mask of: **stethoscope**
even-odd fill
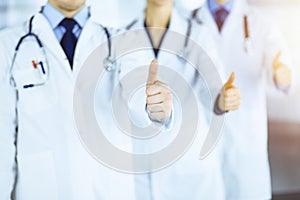
[[[21,88],[25,89],[44,85],[48,82],[49,78],[49,69],[48,67],[49,65],[45,50],[41,41],[38,36],[34,33],[32,31],[32,22],[34,18],[34,16],[32,16],[29,21],[29,28],[28,33],[22,36],[19,40],[15,48],[15,49],[12,61],[10,68],[10,85],[16,89],[21,89]],[[37,60],[32,60],[32,65],[33,67],[39,74],[41,78],[41,81],[36,83],[28,83],[21,86],[17,86],[16,82],[13,75],[13,71],[16,59],[19,52],[20,47],[24,40],[30,37],[31,37],[35,40],[39,47],[41,52],[43,52],[45,59],[43,60],[35,61]]]
[[[189,40],[191,35],[192,27],[192,21],[191,19],[187,19],[188,24],[187,29],[185,36],[185,40],[184,43],[183,48],[176,53],[177,57],[183,62],[185,62],[186,57],[187,57],[189,52],[188,52],[187,48],[189,44]],[[128,31],[138,22],[138,19],[134,19],[136,20],[133,20],[130,24],[125,27],[125,30]],[[148,36],[149,38],[149,35]]]
[[[185,36],[185,40],[183,48],[178,56],[182,59],[185,60],[188,55],[188,53],[187,48],[189,44],[189,40],[191,35],[192,27],[192,22],[189,18],[188,20],[188,26],[187,31]]]
[[[18,89],[26,89],[45,85],[49,80],[49,63],[47,58],[45,49],[40,39],[36,34],[32,32],[33,22],[33,20],[35,16],[32,16],[29,21],[28,33],[27,33],[20,38],[15,48],[15,49],[12,61],[10,68],[10,84],[13,88]],[[44,56],[44,58],[39,60],[32,60],[32,66],[40,78],[40,81],[35,83],[32,82],[24,84],[20,86],[17,85],[13,75],[13,72],[17,56],[19,52],[21,46],[25,39],[31,38],[30,37],[34,39],[38,46],[38,47]],[[106,70],[109,71],[113,70],[114,61],[112,57],[112,53],[111,42],[110,34],[107,28],[103,26],[100,25],[101,27],[104,31],[107,38],[108,52],[108,56],[104,59],[103,63]],[[39,12],[42,13],[43,9],[44,8]],[[89,10],[89,16],[87,17],[90,17],[90,12]]]
[[[249,22],[247,14],[246,16],[245,14],[243,18],[244,32],[244,51],[249,54],[251,53],[251,40],[249,28]],[[199,24],[203,24],[203,21],[200,19],[199,19],[197,14],[201,8],[194,10],[192,14],[191,18],[197,22]]]

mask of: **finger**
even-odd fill
[[[225,103],[225,107],[227,108],[231,108],[232,107],[241,105],[241,100],[234,100],[236,101],[226,102]]]
[[[166,88],[169,90],[170,90],[170,87],[165,83],[158,80],[156,80],[154,84],[152,84],[153,85],[156,84],[154,85],[158,85]]]
[[[235,103],[237,104],[228,105],[230,106],[225,106],[225,110],[232,110],[240,107],[241,104],[239,103]]]
[[[231,107],[227,110],[232,111],[239,110],[239,106],[234,106],[232,107]]]
[[[280,64],[280,65],[275,72],[276,73],[286,73],[290,72],[290,70],[286,65],[282,64]]]
[[[150,96],[147,97],[146,101],[148,105],[154,104],[158,104],[163,102],[165,98],[164,94],[160,93],[161,94],[158,94]]]
[[[158,62],[157,60],[153,60],[150,65],[149,67],[149,71],[147,80],[147,84],[152,84],[157,80],[158,66]]]
[[[152,104],[147,104],[148,111],[151,113],[159,112],[163,112],[164,111],[164,107],[162,103],[158,104],[154,104],[150,105]]]
[[[279,62],[280,64],[280,58],[282,54],[282,51],[279,51],[276,55],[273,61],[273,68],[275,71],[278,67],[277,66]]]
[[[233,107],[239,106],[241,104],[240,100],[238,100],[234,101],[225,103],[225,107],[228,109],[232,108]]]
[[[153,85],[149,85],[146,89],[146,92],[147,96],[150,96],[162,93],[168,93],[170,92],[170,88],[169,90],[168,86],[156,84],[151,84]]]
[[[233,83],[235,79],[235,72],[232,72],[228,80],[225,84],[224,86],[225,90],[227,88],[233,87]]]
[[[151,113],[152,112],[167,112],[167,113],[171,111],[172,107],[172,100],[164,100],[166,101],[156,104],[147,104],[148,111]]]
[[[276,73],[275,78],[277,79],[275,80],[282,79],[291,79],[291,73],[287,72],[282,72],[284,73]]]
[[[225,103],[235,102],[236,101],[240,101],[242,99],[240,95],[235,95],[237,96],[226,97],[224,101],[225,101]]]
[[[282,53],[281,49],[276,55],[274,61],[275,63],[276,61],[276,63],[280,61],[280,58],[282,54]]]
[[[223,96],[227,97],[240,96],[240,89],[236,88],[229,88],[231,89],[227,89],[225,92],[225,95]]]
[[[170,117],[170,113],[162,112],[152,112],[154,113],[150,113],[151,118],[154,120],[160,121],[164,121],[168,119]]]
[[[150,113],[152,119],[155,120],[159,121],[163,121],[166,117],[165,116],[167,115],[163,112],[154,112]]]
[[[172,99],[172,94],[170,93],[159,93],[161,94],[151,95],[153,96],[148,96],[146,100],[147,102],[147,104],[156,104],[164,102]]]
[[[275,65],[273,65],[273,69],[274,73],[277,73],[277,71],[282,70],[287,68],[288,67],[284,64],[280,62]]]
[[[281,75],[276,77],[276,81],[279,85],[284,86],[292,85],[291,84],[292,80],[291,76],[287,75]]]

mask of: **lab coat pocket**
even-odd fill
[[[37,72],[29,68],[30,69],[15,70],[14,74],[13,72],[15,82],[18,88],[18,98],[19,96],[18,107],[19,111],[29,114],[32,114],[43,111],[48,110],[56,104],[57,100],[57,96],[54,88],[54,84],[49,81],[46,82]],[[23,88],[24,85],[37,84],[40,83],[45,83],[41,85],[32,87]]]
[[[17,191],[16,196],[17,194],[17,199],[44,200],[54,200],[58,199],[58,192],[56,176],[55,172],[54,163],[53,153],[51,151],[42,152],[30,155],[18,156],[18,174]]]

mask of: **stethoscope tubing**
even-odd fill
[[[16,89],[20,88],[16,85],[16,82],[13,76],[13,71],[16,59],[19,52],[21,46],[25,39],[29,37],[33,37],[41,50],[43,53],[47,67],[47,71],[45,68],[46,79],[42,82],[33,84],[34,83],[30,83],[22,86],[21,88],[25,89],[44,85],[49,81],[49,72],[50,74],[49,67],[49,63],[47,58],[45,49],[40,39],[36,34],[32,32],[34,16],[32,16],[29,21],[28,32],[20,38],[15,48],[15,50],[10,68],[10,85]],[[112,58],[111,38],[110,34],[107,28],[101,25],[100,24],[101,27],[104,31],[107,38],[108,48],[108,55],[104,62],[104,67],[105,65],[106,70],[110,71],[112,70],[113,62],[114,62]],[[42,12],[43,8],[42,8],[40,12]]]

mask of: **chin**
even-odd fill
[[[84,0],[60,0],[59,4],[59,8],[60,7],[65,10],[70,11],[78,10],[78,9],[84,5],[86,1]]]
[[[217,3],[221,5],[227,4],[226,3],[230,0],[216,0]]]
[[[166,5],[174,3],[173,2],[173,0],[148,0],[148,2],[157,6],[162,6]]]

